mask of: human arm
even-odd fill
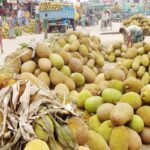
[[[131,42],[132,42],[131,37],[132,36],[125,35],[123,36],[124,42],[128,47]]]
[[[131,44],[132,47],[133,43],[131,36],[130,35],[127,39],[127,46],[129,46]]]

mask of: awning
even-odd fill
[[[7,3],[17,3],[17,0],[7,0]]]
[[[0,0],[0,6],[4,5],[3,4],[3,0]]]

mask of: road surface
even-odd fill
[[[118,32],[119,29],[121,25],[120,23],[113,23],[112,30],[109,30],[109,29],[102,32],[99,25],[97,25],[90,27],[83,27],[85,28],[79,27],[76,29],[79,31],[83,31],[81,32],[87,33],[91,35],[95,35],[99,37],[100,37],[101,41],[103,45],[108,45],[116,41],[123,41],[123,38],[121,34],[104,34],[102,33],[113,32]],[[1,59],[0,63],[1,65],[3,61],[2,61],[5,57],[5,56],[10,54],[11,53],[16,50],[21,43],[29,43],[31,40],[36,39],[43,39],[44,37],[44,33],[40,34],[36,35],[37,34],[22,36],[18,37],[15,39],[4,39],[3,42],[4,53],[0,55],[0,59]],[[147,38],[145,39],[150,41],[150,37],[145,37]],[[55,33],[52,33],[47,36],[50,36]]]

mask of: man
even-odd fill
[[[101,25],[101,29],[102,29],[104,28],[102,27],[107,28],[108,18],[108,14],[106,10],[105,10],[102,15],[102,20],[101,18],[102,22]]]
[[[140,42],[144,40],[143,32],[141,28],[139,26],[133,25],[128,26],[127,28],[123,27],[121,27],[119,31],[122,35],[123,33],[125,43],[129,46],[129,44],[133,45],[135,43]]]
[[[8,23],[9,29],[8,34],[9,32],[9,38],[11,39],[15,37],[14,34],[14,28],[13,19],[13,15],[11,14],[8,19]]]
[[[82,27],[85,27],[86,18],[85,14],[82,14],[81,17],[81,23]]]
[[[25,23],[25,25],[28,25],[29,24],[30,14],[30,13],[27,9],[25,12],[24,10]]]
[[[23,22],[23,13],[22,9],[19,9],[17,13],[18,21],[19,26],[22,26]]]

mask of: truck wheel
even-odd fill
[[[52,28],[50,26],[48,29],[48,33],[51,33],[52,32]]]
[[[63,33],[65,33],[67,29],[67,26],[63,26],[60,31]]]

